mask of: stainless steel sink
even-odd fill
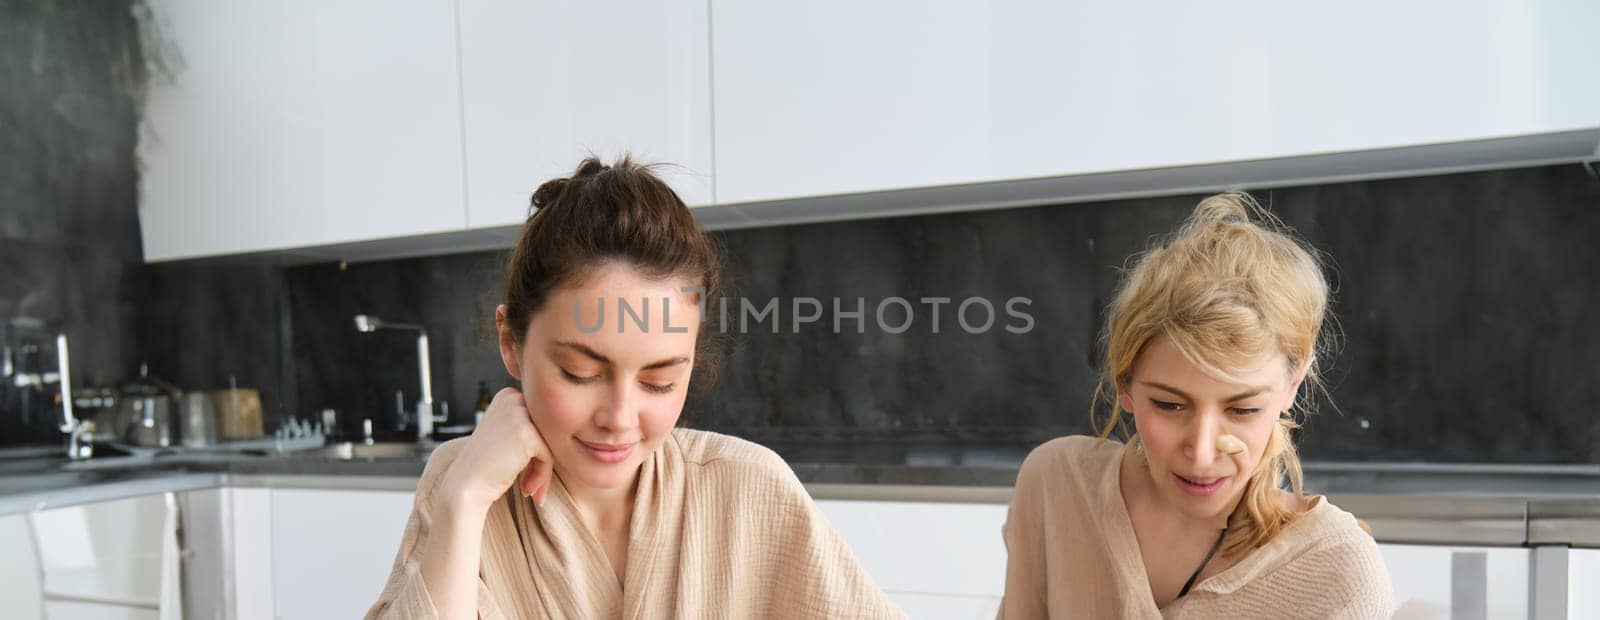
[[[322,448],[298,453],[306,456],[317,458],[343,460],[424,460],[438,444],[422,444],[407,442],[380,443],[368,444],[353,442],[342,442],[328,445]]]

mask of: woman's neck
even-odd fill
[[[584,524],[598,537],[615,531],[620,527],[625,533],[631,516],[639,476],[637,472],[625,483],[612,488],[598,488],[585,485],[576,476],[566,475],[557,467],[556,475],[560,477],[575,505]]]
[[[619,585],[625,582],[632,525],[632,515],[639,476],[637,469],[628,481],[614,488],[598,488],[588,487],[571,475],[561,477],[576,507],[579,520],[599,544],[610,566]]]

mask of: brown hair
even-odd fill
[[[531,317],[542,309],[554,290],[580,284],[593,268],[612,261],[624,263],[651,278],[683,277],[705,290],[697,299],[702,304],[719,297],[722,284],[721,252],[712,237],[703,231],[681,198],[654,173],[656,166],[636,163],[626,155],[610,166],[593,156],[583,159],[571,176],[542,183],[531,197],[530,213],[504,271],[506,317],[517,344],[523,343]],[[714,377],[722,346],[721,332],[710,330],[703,318],[696,344],[696,383],[707,385]]]
[[[1227,378],[1228,370],[1270,351],[1282,352],[1288,362],[1285,373],[1306,366],[1305,384],[1326,394],[1318,377],[1318,359],[1328,354],[1334,336],[1327,320],[1330,295],[1321,258],[1286,226],[1244,193],[1227,193],[1203,199],[1177,233],[1139,257],[1135,266],[1124,276],[1111,307],[1103,337],[1105,364],[1090,412],[1091,424],[1103,438],[1117,432],[1135,446],[1139,439],[1119,413],[1117,389],[1127,384],[1146,343],[1164,335],[1190,362],[1214,377]],[[1265,544],[1297,516],[1279,502],[1278,490],[1285,481],[1294,497],[1303,495],[1301,463],[1290,434],[1315,401],[1302,389],[1290,410],[1281,413],[1260,462],[1250,474],[1235,516],[1242,517],[1240,525],[1231,529],[1223,555],[1236,555]]]

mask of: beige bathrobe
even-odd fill
[[[1265,546],[1253,550],[1236,564],[1195,584],[1188,594],[1159,609],[1154,603],[1140,550],[1121,492],[1119,480],[1124,444],[1101,439],[1075,436],[1055,439],[1032,451],[1021,469],[1004,529],[1008,557],[1005,594],[1000,615],[1004,619],[1070,618],[1388,618],[1393,612],[1394,598],[1389,577],[1373,538],[1362,530],[1353,516],[1320,498]]]
[[[580,521],[571,496],[559,480],[553,481],[543,508],[513,490],[491,507],[485,524],[479,586],[479,616],[484,618],[635,619],[682,618],[901,618],[821,514],[791,470],[773,451],[746,441],[710,432],[676,429],[642,465],[632,520],[624,584],[619,584],[599,542]],[[463,443],[458,439],[437,448],[419,483],[417,498],[386,587],[367,618],[431,618],[437,615],[419,572],[437,484]]]

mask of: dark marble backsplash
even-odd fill
[[[411,411],[420,396],[415,335],[398,331],[357,332],[353,318],[360,313],[386,320],[423,325],[429,334],[434,397],[436,403],[448,403],[451,425],[471,422],[480,380],[492,391],[509,384],[509,375],[502,369],[494,339],[492,321],[503,253],[487,252],[350,265],[326,264],[288,268],[285,273],[287,305],[293,333],[289,340],[292,373],[303,418],[330,407],[339,413],[341,428],[348,433],[358,433],[363,418],[371,418],[378,435],[399,436],[395,392],[401,391],[400,406]]]
[[[764,303],[809,296],[825,302],[822,319],[793,332],[790,324],[738,333],[713,390],[692,398],[685,414],[690,425],[769,440],[865,441],[887,439],[1028,446],[1059,434],[1087,432],[1086,415],[1094,382],[1094,335],[1124,259],[1182,221],[1199,196],[1162,198],[721,232],[738,296]],[[1343,346],[1325,371],[1332,398],[1301,432],[1306,457],[1324,459],[1600,463],[1600,420],[1585,408],[1600,396],[1600,335],[1584,319],[1600,298],[1594,277],[1600,254],[1588,240],[1600,234],[1600,183],[1575,165],[1270,190],[1256,196],[1329,256],[1337,289],[1334,308]],[[398,388],[408,406],[417,398],[413,341],[401,333],[359,334],[351,321],[356,313],[425,324],[430,331],[436,399],[448,399],[456,422],[468,420],[479,380],[496,388],[506,383],[488,323],[499,294],[500,252],[348,265],[325,264],[286,269],[296,408],[305,415],[326,406],[388,424]],[[998,307],[996,325],[985,333],[967,333],[946,305],[938,334],[932,333],[923,297],[985,298]],[[872,309],[888,297],[906,298],[916,307],[913,327],[898,335],[877,328]],[[1031,332],[1009,333],[1002,303],[1013,296],[1030,298]],[[835,334],[830,303],[837,296],[849,311],[861,297],[867,310],[865,334],[849,321]]]

